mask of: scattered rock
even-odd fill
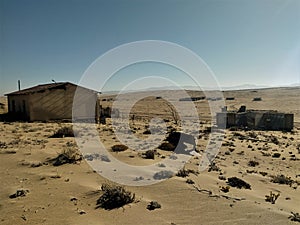
[[[223,175],[219,175],[218,179],[222,180],[226,180],[226,177]]]
[[[271,156],[274,158],[280,158],[281,154],[279,153],[275,153]]]
[[[87,213],[83,210],[78,210],[78,212],[81,216],[82,215]]]
[[[33,168],[42,166],[43,164],[40,162],[32,162],[30,165],[30,167],[34,167]]]
[[[175,150],[175,146],[173,144],[166,142],[165,142],[161,144],[158,148],[162,150],[169,151],[174,151]]]
[[[221,191],[225,193],[229,192],[230,188],[230,186],[221,186],[219,187]]]
[[[28,190],[20,189],[16,191],[16,193],[10,195],[9,198],[12,198],[23,197],[27,195],[28,192],[29,194],[29,191]]]
[[[154,150],[147,150],[144,154],[143,152],[143,157],[147,159],[154,159],[155,157],[156,151]]]
[[[147,209],[149,210],[153,210],[156,209],[161,208],[161,205],[156,201],[152,201],[147,205]]]
[[[129,148],[127,146],[122,144],[120,144],[112,146],[112,151],[115,152],[121,152],[126,150]]]

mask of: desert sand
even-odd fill
[[[48,122],[50,123],[0,122],[0,180],[1,184],[0,199],[0,224],[86,224],[99,225],[168,224],[185,225],[220,224],[298,224],[289,218],[292,212],[299,213],[300,191],[300,163],[300,87],[231,91],[224,92],[224,97],[232,97],[236,99],[225,102],[229,109],[238,109],[242,104],[251,109],[277,110],[282,112],[294,114],[294,128],[292,132],[227,130],[219,152],[214,161],[214,165],[201,172],[197,173],[199,161],[208,142],[209,133],[203,133],[211,124],[211,117],[208,102],[204,100],[194,102],[200,116],[201,124],[197,124],[200,133],[196,148],[197,154],[188,161],[184,167],[190,171],[187,177],[173,176],[167,180],[146,186],[125,186],[125,189],[135,194],[135,201],[117,209],[107,210],[97,207],[96,202],[102,194],[101,184],[113,183],[97,173],[85,160],[54,166],[51,160],[67,149],[77,150],[80,146],[73,137],[50,138],[59,128],[73,125],[69,123]],[[163,99],[157,99],[163,92],[148,93],[149,97],[139,101],[132,110],[136,120],[131,122],[131,129],[135,131],[135,137],[144,139],[150,134],[144,134],[148,124],[148,119],[159,116],[168,120],[167,125],[179,128],[172,122],[172,114]],[[162,160],[170,155],[170,151],[156,149],[155,159],[145,159],[140,152],[129,149],[118,153],[110,151],[112,146],[120,143],[115,136],[109,118],[106,124],[97,125],[99,137],[112,156],[130,165],[149,165]],[[251,189],[231,187],[227,182],[229,177],[237,177],[251,185]],[[105,106],[111,105],[115,96],[102,96],[101,103]],[[160,203],[162,208],[148,211],[147,206],[151,200]],[[275,183],[271,180],[280,175],[291,182],[287,184]],[[265,200],[271,192],[279,195],[274,204]],[[18,190],[25,190],[25,196],[9,197]],[[201,92],[189,91],[190,96],[203,96]],[[88,142],[91,137],[89,132],[83,132],[82,135]],[[139,93],[130,93],[127,98],[139,97]],[[176,101],[177,97],[174,91],[169,91]],[[261,97],[263,101],[251,101],[256,97]],[[7,104],[5,98],[1,98],[1,102]]]

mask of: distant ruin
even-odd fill
[[[106,124],[106,118],[112,118],[110,117],[119,118],[120,114],[120,111],[117,109],[113,109],[110,107],[103,107],[101,104],[99,107],[100,117],[100,121],[98,121],[102,124]]]
[[[283,113],[272,110],[247,110],[245,106],[241,106],[238,111],[227,111],[226,106],[221,110],[223,111],[216,114],[217,125],[220,127],[232,128],[233,127],[256,130],[275,130],[290,131],[293,129],[294,119],[294,115],[292,114]]]

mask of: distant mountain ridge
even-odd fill
[[[267,89],[265,88],[277,88],[300,87],[300,83],[293,83],[295,84],[288,85],[276,86],[258,85],[250,84],[246,84],[234,86],[224,86],[219,87],[220,90],[225,91],[244,90]],[[177,90],[181,89],[190,90],[199,90],[199,88],[203,88],[203,90],[215,90],[218,88],[212,87],[206,87],[188,86],[165,86],[161,87],[156,87],[144,89],[129,90],[125,92],[129,92],[148,91],[152,91],[171,90]],[[104,91],[103,94],[115,94],[119,93],[119,91]]]

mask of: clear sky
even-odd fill
[[[86,69],[95,59],[109,50],[119,45],[134,41],[145,40],[162,40],[176,43],[190,49],[199,55],[209,66],[214,72],[221,86],[229,86],[249,84],[276,86],[300,83],[300,0],[294,0],[23,0],[0,0],[0,95],[17,89],[17,79],[21,80],[23,89],[41,83],[48,83],[53,79],[57,81],[68,81],[77,83]],[[190,84],[177,70],[158,70],[154,73],[170,71],[169,77],[177,76],[176,81],[184,85]],[[110,88],[117,89],[122,86],[123,81],[120,77]],[[126,79],[134,78],[127,72]],[[131,69],[125,70],[133,73]]]

